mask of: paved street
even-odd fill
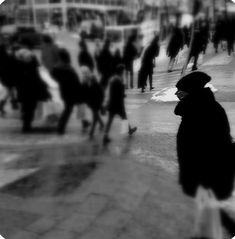
[[[177,181],[178,170],[175,147],[175,137],[180,119],[173,114],[176,102],[157,102],[150,99],[158,91],[174,87],[179,78],[183,61],[178,63],[176,70],[171,73],[166,72],[168,59],[163,57],[159,62],[154,72],[154,91],[141,94],[138,89],[127,90],[126,104],[129,120],[138,126],[138,132],[131,138],[122,132],[122,125],[119,119],[115,120],[111,134],[113,141],[107,148],[102,146],[102,135],[97,134],[94,141],[90,142],[87,136],[81,133],[80,120],[75,116],[71,119],[67,135],[60,137],[51,132],[47,132],[24,136],[20,134],[19,116],[0,118],[0,130],[1,134],[0,143],[0,234],[7,239],[126,239],[162,239],[189,238],[192,234],[194,201],[182,193]],[[235,56],[228,58],[224,51],[215,56],[210,48],[199,68],[212,76],[212,84],[217,90],[216,97],[226,110],[229,117],[233,137],[235,137]],[[44,125],[39,120],[36,125]]]

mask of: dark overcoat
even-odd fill
[[[179,181],[185,193],[190,196],[194,197],[197,189],[199,185],[213,190],[218,199],[224,199],[230,196],[233,188],[235,161],[234,147],[231,140],[229,123],[225,112],[221,105],[216,101],[213,94],[209,88],[205,88],[195,94],[189,95],[179,102],[175,109],[175,114],[182,117],[177,136],[177,150],[179,166]]]
[[[74,104],[84,102],[85,94],[82,89],[82,86],[80,82],[77,74],[73,68],[69,65],[65,65],[63,66],[59,66],[55,67],[51,73],[56,82],[58,83],[60,91],[61,96],[64,102],[68,103],[69,104]]]
[[[177,56],[181,48],[183,48],[184,44],[184,35],[182,30],[178,28],[176,28],[173,33],[168,45],[167,50],[167,54],[168,56],[173,58]]]

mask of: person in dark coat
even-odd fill
[[[202,37],[203,37],[203,49],[202,49],[204,56],[206,53],[207,45],[208,45],[210,38],[210,33],[209,22],[207,20],[203,20],[201,23],[200,29]]]
[[[184,26],[182,30],[184,35],[184,44],[188,47],[189,47],[190,41],[190,27]]]
[[[152,85],[152,80],[153,70],[155,66],[155,59],[159,54],[159,48],[160,50],[159,43],[159,37],[157,36],[156,35],[150,44],[145,50],[142,57],[140,71],[139,70],[138,83],[138,88],[141,88],[141,92],[143,93],[145,89],[147,83],[147,79],[149,79],[149,83],[150,91],[155,88]]]
[[[177,139],[177,151],[179,167],[179,182],[185,194],[191,197],[195,197],[197,192],[198,187],[212,190],[218,200],[223,200],[229,198],[233,190],[235,167],[234,154],[235,156],[235,150],[230,133],[230,128],[228,119],[224,109],[216,100],[210,88],[204,86],[211,80],[211,77],[202,72],[193,72],[180,79],[176,86],[178,90],[176,94],[180,100],[175,109],[175,114],[181,117],[181,123],[178,130]],[[223,225],[227,227],[228,223]],[[223,212],[223,219],[225,217]]]
[[[86,93],[85,97],[85,101],[90,109],[91,109],[93,118],[91,127],[89,135],[91,140],[93,138],[95,130],[97,123],[101,124],[100,125],[100,130],[102,130],[104,126],[104,124],[101,118],[101,111],[104,98],[104,93],[103,89],[101,85],[96,78],[94,74],[90,71],[88,67],[82,67],[81,71],[82,73],[83,82],[85,82],[83,86],[83,90],[85,88]]]
[[[55,80],[59,85],[59,87],[62,99],[64,103],[64,109],[60,118],[58,126],[58,133],[60,134],[64,134],[65,132],[68,121],[75,105],[83,102],[85,97],[83,94],[82,87],[77,74],[71,65],[71,61],[69,53],[67,50],[63,48],[59,50],[59,62],[57,66],[52,70],[51,74]]]
[[[184,36],[183,32],[179,27],[175,27],[174,31],[173,32],[172,36],[169,42],[167,49],[167,54],[170,59],[168,67],[168,72],[171,72],[173,68],[174,63],[177,55],[178,55],[179,51],[183,49],[184,43]]]
[[[86,44],[85,40],[82,40],[79,44],[79,48],[78,63],[80,67],[84,66],[88,67],[92,72],[94,69],[94,62],[92,57],[87,48],[87,44]]]
[[[114,53],[113,59],[114,63],[113,62],[114,66],[114,70],[118,65],[123,64],[123,58],[121,54],[120,49],[117,48]]]
[[[204,49],[204,44],[205,42],[203,32],[199,30],[201,29],[198,27],[195,28],[194,36],[192,44],[192,46],[189,57],[188,62],[189,63],[193,57],[193,62],[192,71],[194,71],[198,69],[198,60],[200,53],[202,53]]]
[[[113,120],[116,115],[120,116],[122,120],[127,120],[127,116],[125,108],[125,104],[124,100],[126,96],[125,93],[125,87],[123,81],[123,76],[125,68],[125,66],[123,65],[118,65],[115,71],[115,74],[110,81],[109,90],[109,98],[107,108],[108,113],[109,111],[107,126],[106,124],[104,139],[103,138],[103,143],[105,144],[110,142],[109,133]],[[132,127],[128,122],[129,135],[132,135],[137,129],[137,127]]]
[[[218,48],[220,41],[224,38],[224,34],[223,23],[222,19],[218,19],[215,25],[215,27],[212,39],[213,45],[214,45],[215,53],[218,53]]]
[[[15,68],[17,76],[16,85],[18,101],[19,101],[21,105],[22,118],[23,124],[22,130],[25,134],[32,130],[32,124],[37,105],[40,101],[46,101],[52,98],[51,97],[46,84],[41,78],[38,71],[39,63],[36,57],[30,49],[23,48],[15,52],[17,61],[15,65]]]
[[[109,82],[109,80],[113,74],[114,70],[114,59],[112,54],[110,50],[110,44],[111,44],[109,40],[106,40],[102,49],[100,53],[96,58],[97,62],[98,70],[101,76],[101,83],[104,89],[106,88]]]
[[[231,53],[234,52],[234,43],[235,39],[234,34],[234,26],[232,20],[228,18],[229,19],[225,19],[224,29],[225,33],[225,37],[227,42],[227,51],[229,56],[231,56]]]
[[[138,51],[135,45],[136,39],[137,38],[134,34],[130,36],[125,46],[124,45],[123,55],[123,59],[125,67],[126,73],[126,88],[128,88],[129,86],[129,74],[130,76],[130,86],[132,88],[134,87],[133,76],[134,78],[133,65],[134,61],[138,56]]]

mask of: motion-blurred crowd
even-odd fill
[[[96,125],[99,123],[101,129],[105,128],[104,137],[104,142],[110,142],[109,133],[112,122],[115,115],[119,115],[123,120],[127,120],[124,101],[125,95],[125,88],[134,87],[134,62],[138,57],[140,60],[140,66],[138,72],[138,80],[137,87],[141,89],[141,93],[145,91],[147,84],[147,80],[149,80],[149,89],[153,90],[152,77],[155,65],[155,60],[160,51],[160,47],[159,36],[156,34],[148,45],[140,49],[138,46],[139,36],[132,33],[122,50],[118,48],[113,53],[111,50],[112,41],[106,39],[103,44],[97,43],[96,48],[93,54],[90,53],[85,39],[81,38],[78,44],[79,50],[77,60],[79,71],[72,65],[69,51],[65,48],[57,46],[49,35],[44,35],[40,59],[37,57],[32,48],[27,42],[19,44],[16,40],[8,43],[5,42],[0,44],[0,77],[3,87],[7,89],[7,94],[0,102],[0,111],[2,115],[6,114],[4,108],[7,101],[10,100],[13,109],[20,109],[22,116],[22,131],[26,133],[32,131],[32,124],[37,107],[39,102],[51,101],[51,95],[47,84],[43,79],[39,71],[39,66],[43,65],[50,75],[53,80],[58,84],[61,97],[64,104],[64,108],[59,119],[57,129],[58,133],[64,134],[69,119],[74,107],[78,105],[85,104],[91,109],[93,117],[92,122],[87,122],[86,118],[82,120],[82,125],[84,129],[90,126],[90,138],[93,137]],[[175,26],[170,37],[166,51],[169,58],[168,72],[172,71],[180,51],[185,47],[189,47],[191,49],[188,62],[193,58],[194,59],[192,70],[197,70],[197,64],[198,58],[201,53],[205,54],[209,41],[213,41],[215,52],[218,52],[220,43],[224,51],[226,46],[229,56],[234,50],[235,33],[233,29],[234,25],[233,21],[227,18],[219,18],[212,29],[210,22],[206,20],[199,20],[195,22],[194,29],[194,34],[192,34],[192,26],[182,28]],[[129,135],[133,134],[137,128],[129,126]],[[103,117],[108,112],[106,127],[103,122]]]

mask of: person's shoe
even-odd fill
[[[137,130],[137,127],[132,127],[134,128],[130,128],[128,134],[130,135],[128,136],[132,136]]]
[[[144,93],[145,91],[143,87],[141,90],[141,93]]]
[[[150,87],[150,91],[154,89],[156,87]]]
[[[106,145],[111,142],[111,139],[107,136],[105,136],[103,140],[103,144]]]
[[[192,69],[192,71],[195,71],[199,69],[195,66],[193,66]]]
[[[173,71],[174,70],[168,70],[167,72],[169,73]]]

